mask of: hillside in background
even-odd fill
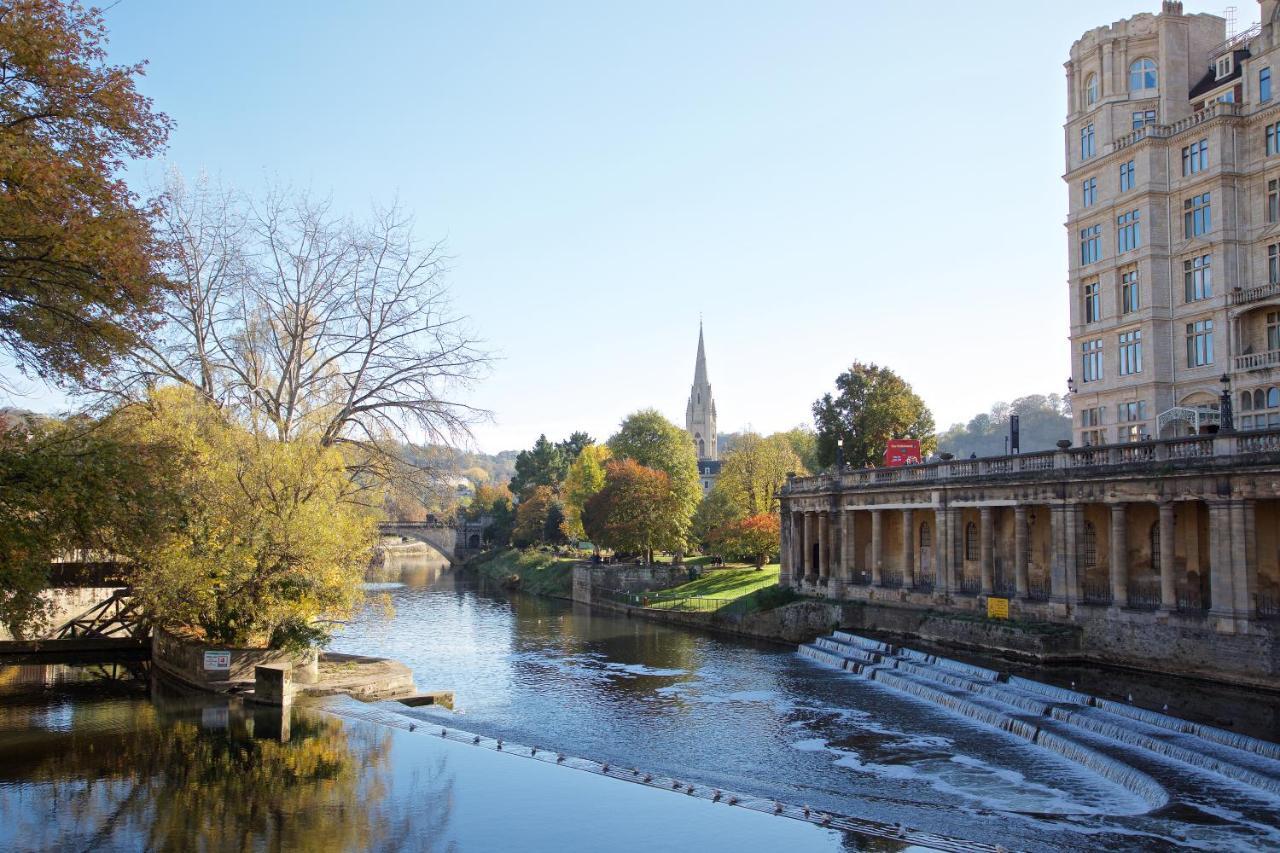
[[[989,413],[978,414],[966,424],[955,424],[938,436],[938,452],[951,452],[958,458],[968,458],[972,453],[980,457],[1006,454],[1006,438],[1009,434],[1009,415],[1018,413],[1020,420],[1020,449],[1023,453],[1053,449],[1059,439],[1071,439],[1072,419],[1069,401],[1056,394],[1045,395],[1031,395],[1016,399],[1011,403],[1000,402],[993,405]]]

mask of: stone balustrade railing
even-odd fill
[[[1280,350],[1270,350],[1262,352],[1242,355],[1234,357],[1234,366],[1236,370],[1250,370],[1263,369],[1280,366]]]
[[[1228,296],[1229,305],[1234,306],[1246,304],[1274,297],[1280,296],[1280,283],[1270,283],[1262,285],[1236,289],[1230,292]]]
[[[1118,138],[1115,143],[1116,150],[1121,150],[1146,138],[1168,138],[1207,121],[1222,116],[1229,116],[1233,117],[1242,115],[1242,105],[1238,103],[1217,102],[1188,117],[1167,125],[1154,124],[1146,125]]]
[[[889,485],[960,481],[1058,470],[1066,472],[1088,471],[1118,466],[1193,461],[1213,461],[1280,452],[1280,430],[1184,437],[1109,445],[1091,446],[978,459],[944,460],[891,468],[875,468],[825,472],[818,475],[791,479],[784,489],[790,494],[842,490]]]

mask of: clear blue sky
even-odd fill
[[[134,171],[136,179],[159,182],[168,163],[191,175],[204,170],[250,192],[271,180],[311,186],[353,212],[396,197],[416,216],[421,237],[447,237],[454,300],[500,360],[469,400],[495,413],[476,433],[480,449],[528,447],[541,431],[557,439],[578,428],[604,439],[630,410],[653,405],[681,424],[692,374],[699,313],[705,318],[709,367],[723,432],[750,426],[765,432],[811,422],[810,405],[855,358],[890,365],[915,386],[943,427],[1019,395],[1064,391],[1068,368],[1062,136],[1067,52],[1083,31],[1137,12],[1159,10],[1159,0],[937,3],[802,2],[490,3],[122,0],[108,12],[113,61],[150,60],[141,88],[177,122],[166,160]],[[1241,27],[1258,9],[1244,0]],[[1189,1],[1188,12],[1222,8]]]

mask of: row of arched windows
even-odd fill
[[[1132,93],[1152,91],[1158,88],[1158,75],[1156,63],[1151,58],[1140,58],[1131,63],[1129,70],[1129,91]],[[1099,94],[1098,74],[1091,74],[1086,78],[1085,89],[1085,94],[1087,105],[1091,106],[1098,100]]]
[[[1098,553],[1097,530],[1094,522],[1086,520],[1083,525],[1080,554],[1081,565],[1085,568],[1094,568],[1098,566]],[[965,561],[976,561],[980,559],[978,528],[974,522],[968,522],[965,528],[964,557]],[[1149,532],[1151,563],[1154,571],[1160,571],[1160,527],[1158,522],[1151,524]],[[923,523],[920,528],[920,547],[927,547],[932,545],[928,523]]]

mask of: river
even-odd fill
[[[492,736],[768,797],[928,831],[1030,849],[1089,849],[1201,839],[1214,845],[1254,849],[1260,844],[1280,844],[1273,828],[1248,818],[1224,820],[1222,816],[1187,808],[1152,815],[1133,794],[1056,755],[996,730],[805,660],[792,647],[753,643],[622,616],[566,602],[487,589],[439,567],[409,562],[399,582],[370,585],[375,604],[340,633],[333,650],[390,656],[411,665],[420,688],[455,690],[456,711],[416,709],[412,713]]]

